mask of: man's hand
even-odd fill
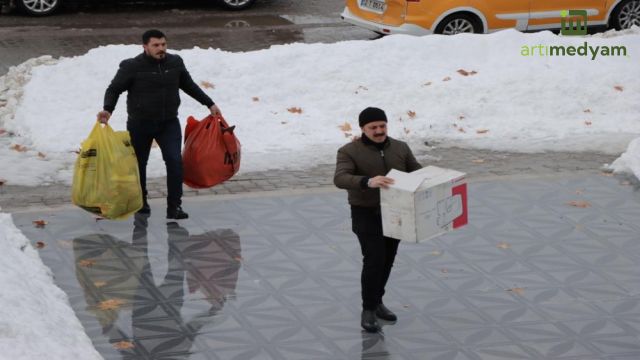
[[[394,184],[394,180],[391,178],[383,176],[377,176],[375,177],[370,179],[367,185],[371,188],[388,188],[388,186]]]
[[[104,111],[100,111],[97,115],[97,121],[101,122],[99,123],[107,124],[110,118],[111,114],[110,112],[103,110]]]
[[[214,104],[209,109],[211,113],[211,115],[215,117],[216,116],[222,116],[221,112],[218,106]]]

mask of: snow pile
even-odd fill
[[[387,111],[391,136],[419,145],[425,140],[466,147],[525,152],[554,151],[592,151],[619,154],[633,138],[640,136],[640,82],[640,70],[634,57],[640,56],[640,28],[585,37],[561,37],[548,32],[525,34],[510,29],[489,35],[429,36],[422,37],[392,36],[375,41],[351,41],[332,44],[289,44],[246,53],[231,53],[213,49],[196,49],[179,51],[193,77],[221,108],[229,123],[237,126],[237,134],[243,146],[242,171],[290,168],[302,169],[321,163],[333,163],[337,148],[358,132],[357,115],[366,106],[378,106]],[[11,141],[27,148],[21,153],[0,146],[0,161],[10,165],[0,175],[11,183],[38,184],[54,181],[70,181],[76,149],[92,128],[97,111],[101,110],[104,92],[122,59],[135,56],[142,50],[140,46],[111,45],[94,49],[82,56],[63,59],[54,64],[34,67],[15,114],[0,116],[0,124],[17,135]],[[523,46],[582,46],[586,40],[590,46],[627,46],[629,56],[599,56],[595,61],[588,57],[566,56],[528,57],[520,55]],[[187,116],[203,117],[208,113],[204,107],[182,93],[183,104],[179,116],[184,125]],[[122,95],[110,123],[117,130],[126,127],[126,94]],[[162,176],[165,170],[159,150],[154,148],[149,164],[149,177]]]
[[[66,294],[59,288],[53,284],[52,276],[24,235],[15,227],[9,214],[0,213],[0,262],[2,266],[0,273],[0,326],[0,352],[2,359],[43,359],[58,360],[79,359],[103,359],[96,351],[70,306]]]

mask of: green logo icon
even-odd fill
[[[586,10],[561,10],[561,34],[569,36],[576,36],[587,35],[587,30],[588,16]],[[574,18],[576,22],[574,27]]]

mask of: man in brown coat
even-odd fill
[[[358,237],[363,255],[363,267],[361,276],[362,302],[363,309],[361,319],[361,325],[367,332],[378,332],[380,328],[377,318],[389,321],[397,321],[397,316],[383,304],[382,299],[400,241],[383,235],[380,207],[380,188],[385,188],[394,183],[392,179],[385,176],[392,168],[409,173],[422,167],[416,160],[407,144],[387,136],[387,117],[382,109],[368,107],[359,114],[359,122],[363,137],[342,147],[338,151],[334,183],[337,187],[348,190],[348,201],[351,206],[352,230]]]

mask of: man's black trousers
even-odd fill
[[[399,244],[399,240],[383,236],[382,227],[382,219],[379,207],[363,207],[351,206],[352,226],[352,230],[357,236],[359,240],[363,257],[363,265],[361,277],[361,282],[363,309],[368,310],[375,310],[378,305],[382,303],[382,298],[385,293],[385,287],[390,275]]]
[[[167,175],[167,207],[174,207],[180,206],[183,193],[182,187],[183,177],[183,169],[181,151],[182,136],[180,122],[176,119],[161,123],[130,120],[127,123],[127,129],[130,133],[132,144],[134,148],[138,162],[140,177],[140,181],[144,197],[147,198],[146,177],[146,168],[154,138],[161,150],[166,169]]]

